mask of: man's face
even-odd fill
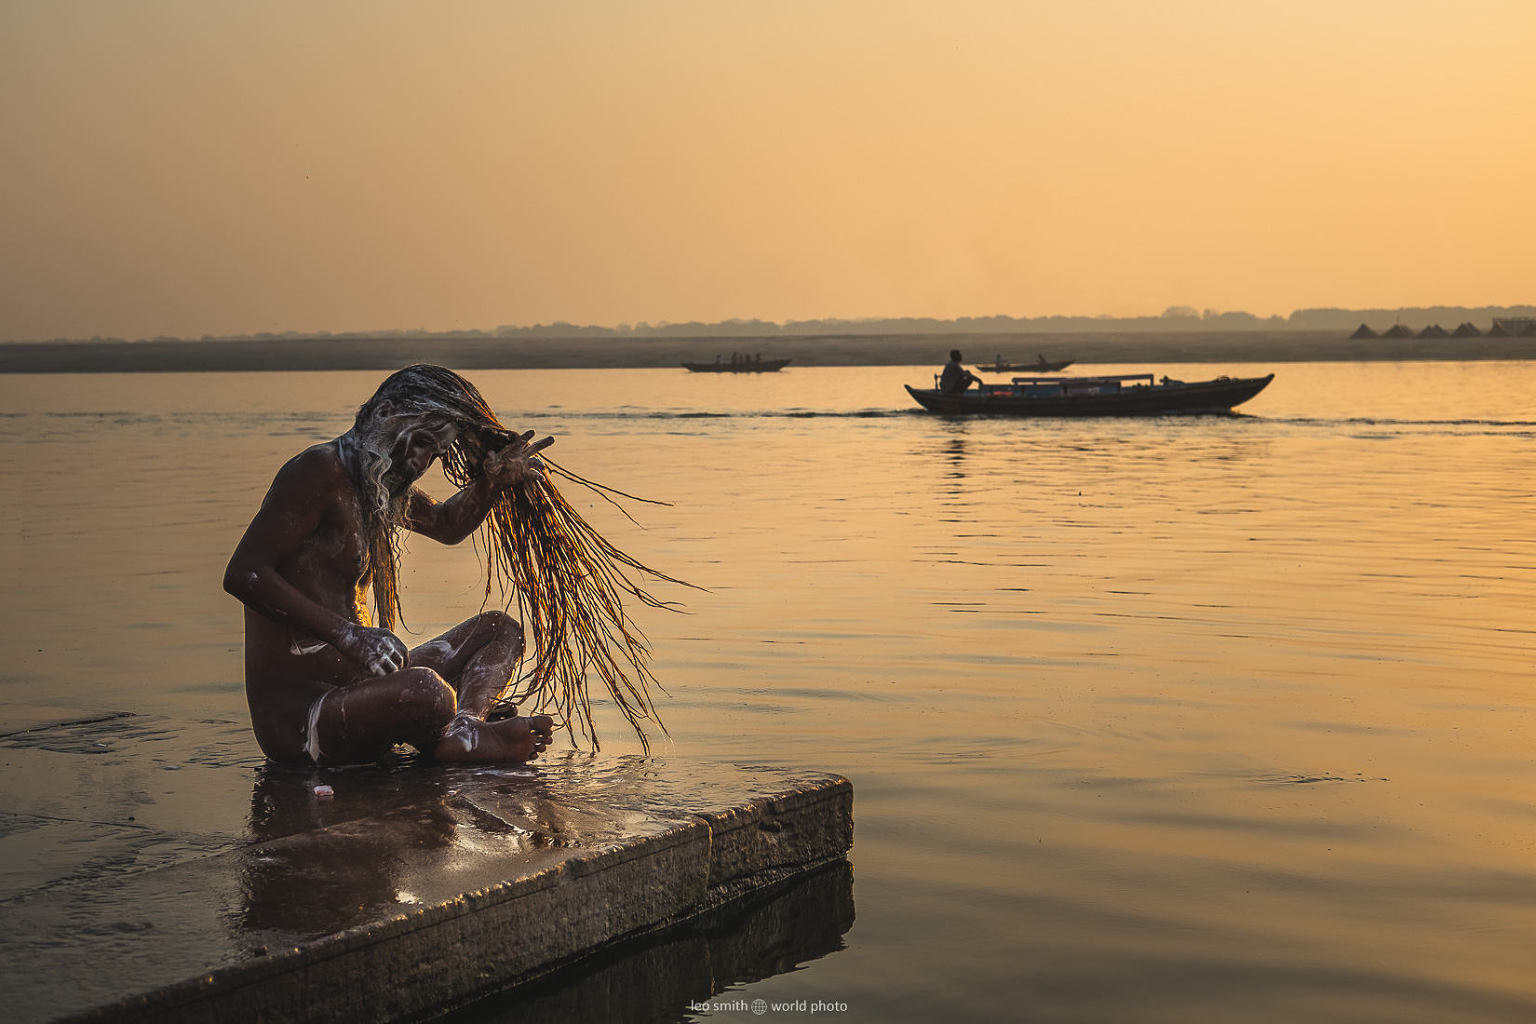
[[[388,474],[391,483],[400,488],[408,486],[421,478],[434,461],[446,451],[457,437],[457,430],[452,424],[431,420],[426,420],[407,425],[398,438],[391,454],[391,467]]]

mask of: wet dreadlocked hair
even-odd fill
[[[358,410],[351,435],[356,454],[350,467],[359,493],[377,623],[388,630],[399,621],[398,566],[400,528],[404,527],[409,498],[408,487],[393,494],[385,478],[393,466],[393,452],[402,433],[424,423],[435,426],[450,424],[457,428],[456,438],[442,457],[444,474],[460,487],[479,475],[483,461],[490,452],[522,440],[502,425],[474,384],[447,368],[429,364],[414,364],[391,374]]]
[[[578,476],[541,455],[540,484],[512,486],[498,493],[484,523],[487,564],[486,600],[497,583],[508,604],[516,600],[520,617],[532,630],[539,647],[538,665],[500,699],[503,706],[528,698],[577,728],[597,747],[597,735],[585,679],[595,674],[648,751],[644,722],[652,722],[665,731],[649,693],[648,645],[623,604],[626,595],[655,608],[675,607],[654,597],[630,578],[630,570],[670,583],[692,586],[645,566],[604,539],[561,495],[551,479],[554,475],[587,488],[623,511],[614,498],[647,501]],[[495,451],[528,443],[500,422],[475,386],[453,371],[430,364],[415,364],[392,374],[360,409],[345,442],[353,449],[347,461],[359,494],[376,614],[380,626],[391,629],[400,617],[397,570],[400,535],[408,510],[409,488],[392,493],[386,478],[393,464],[392,453],[405,430],[453,425],[457,435],[441,456],[444,476],[459,488],[480,477],[486,458]]]

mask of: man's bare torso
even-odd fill
[[[286,580],[311,601],[362,626],[368,624],[365,590],[367,563],[357,491],[333,441],[307,449],[291,460],[279,473],[267,500],[284,500],[294,487],[307,489],[309,498],[324,504],[317,529],[307,535],[297,552],[277,566]],[[359,667],[323,641],[247,608],[245,612],[247,685],[258,733],[262,732],[262,720],[285,721],[309,708],[326,690],[359,677]],[[257,708],[273,709],[266,714]]]

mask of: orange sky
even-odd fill
[[[1526,0],[940,0],[436,2],[23,0],[0,8],[0,237],[0,339],[404,328],[480,328],[561,320],[607,324],[701,319],[1158,313],[1171,304],[1282,315],[1297,307],[1532,303],[1536,253],[1536,4]]]

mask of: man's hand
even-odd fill
[[[543,476],[543,463],[536,457],[538,452],[554,443],[553,436],[532,442],[535,432],[531,430],[520,436],[520,443],[515,443],[488,455],[481,466],[486,478],[499,490],[510,488],[531,481],[540,481]]]
[[[338,639],[336,646],[343,654],[375,676],[383,676],[407,667],[408,649],[400,639],[388,630],[373,627],[351,626]]]

